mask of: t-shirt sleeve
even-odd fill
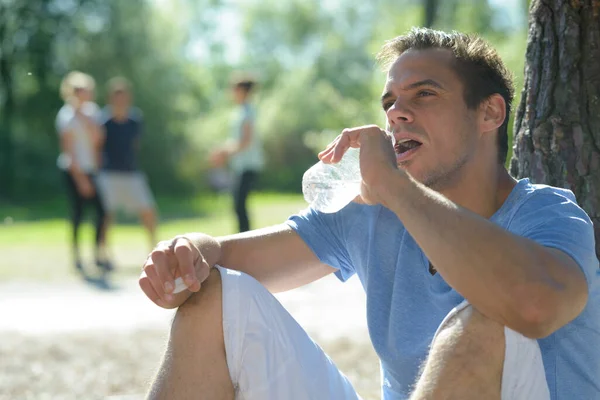
[[[243,108],[242,117],[242,124],[247,123],[253,124],[255,120],[255,116],[256,117],[254,108],[249,105],[247,105]]]
[[[137,137],[142,136],[142,135],[144,131],[144,124],[143,113],[140,109],[136,107],[132,107],[129,112],[129,116],[135,123],[135,137]]]
[[[63,135],[65,131],[69,129],[73,120],[74,115],[72,111],[68,109],[63,107],[58,113],[55,122],[55,126],[58,134],[61,136]]]
[[[340,280],[345,281],[351,277],[355,272],[348,250],[346,240],[353,219],[346,211],[351,207],[348,207],[336,213],[321,213],[309,207],[298,214],[291,216],[286,223],[300,235],[300,236],[322,263],[329,265],[337,269],[336,275]]]
[[[99,117],[98,122],[100,126],[102,126],[106,127],[107,123],[110,121],[111,117],[111,111],[109,106],[106,106],[101,109],[100,110],[98,115]]]
[[[82,109],[83,113],[95,122],[100,125],[102,125],[102,121],[103,115],[102,111],[96,103],[92,102],[89,102],[83,105]]]
[[[530,239],[546,247],[557,249],[565,253],[575,260],[583,272],[590,288],[598,283],[598,261],[595,250],[594,228],[591,220],[584,210],[577,205],[574,195],[567,190],[552,188],[544,188],[539,193],[534,193],[528,201],[522,205],[511,222],[513,232]]]

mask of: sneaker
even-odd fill
[[[105,272],[110,272],[114,270],[114,267],[112,263],[108,259],[104,260],[97,259],[96,261],[96,265]]]
[[[83,265],[82,261],[80,260],[76,260],[75,263],[75,267],[78,273],[82,273],[84,272]]]

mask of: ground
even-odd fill
[[[0,400],[17,399],[142,399],[158,366],[168,333],[172,311],[159,309],[146,299],[138,288],[136,277],[146,254],[146,246],[143,235],[136,226],[118,226],[113,239],[120,245],[113,246],[121,270],[108,280],[99,280],[89,267],[91,277],[83,281],[72,272],[64,239],[67,234],[66,225],[60,220],[21,222],[13,220],[0,226],[0,316]],[[379,364],[369,341],[365,321],[364,295],[356,277],[343,284],[332,276],[299,289],[278,295],[279,300],[322,346],[351,381],[365,400],[379,399]],[[195,230],[224,234],[232,223],[229,216],[207,215],[200,218],[165,222],[161,228],[161,236],[165,238],[179,233]],[[302,207],[303,203],[297,199],[273,200],[263,199],[252,208],[261,225],[272,224]]]

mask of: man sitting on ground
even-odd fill
[[[297,288],[334,272],[343,281],[357,274],[366,292],[368,330],[382,364],[382,399],[484,399],[563,400],[600,398],[600,283],[592,223],[570,191],[513,179],[504,167],[508,146],[507,129],[513,96],[511,77],[496,52],[479,37],[422,29],[415,29],[386,43],[379,57],[389,69],[381,103],[387,117],[387,130],[372,126],[347,129],[318,157],[325,162],[338,162],[348,147],[359,147],[362,179],[361,197],[337,213],[327,215],[309,208],[279,226],[218,238],[200,234],[189,234],[157,247],[146,261],[140,284],[146,295],[160,307],[178,307],[165,357],[149,396],[154,399],[359,399],[351,384],[270,293]],[[174,294],[174,278],[182,276],[189,290]]]

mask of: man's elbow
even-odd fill
[[[575,294],[571,297],[567,298],[565,293],[557,293],[565,291],[560,289],[554,293],[549,293],[543,290],[538,291],[532,290],[527,297],[519,301],[516,307],[518,323],[514,330],[529,338],[536,339],[545,338],[575,319],[583,310],[587,301],[587,292],[579,294]]]
[[[533,339],[541,339],[550,335],[563,326],[565,324],[559,324],[555,315],[549,309],[550,307],[527,306],[523,306],[519,313],[518,322],[515,327],[514,330],[526,337]]]

